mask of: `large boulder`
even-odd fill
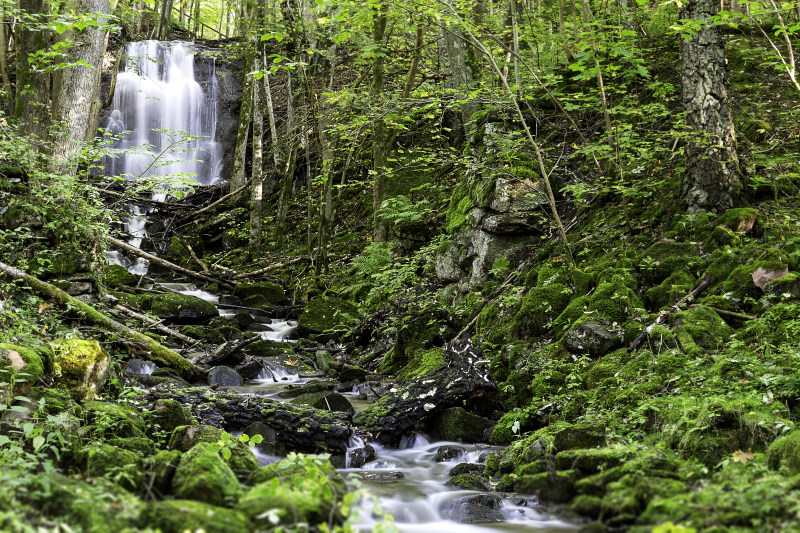
[[[213,368],[209,371],[208,378],[208,384],[212,386],[233,387],[241,386],[243,382],[242,377],[233,369],[227,366],[221,365]]]
[[[190,425],[176,428],[169,440],[168,448],[185,452],[189,451],[201,443],[210,443],[217,444],[221,442],[228,441],[226,446],[231,453],[229,457],[225,460],[229,467],[240,477],[245,478],[253,471],[258,468],[258,462],[249,447],[235,438],[226,436],[224,430],[208,425]]]
[[[83,401],[93,399],[106,382],[108,368],[110,360],[108,355],[104,352],[97,341],[74,339],[53,340],[50,344],[53,350],[54,358],[54,371],[56,387],[67,392],[77,401]]]
[[[432,433],[442,440],[469,443],[486,442],[488,439],[486,434],[494,427],[494,422],[486,418],[468,412],[461,407],[453,407],[444,410],[435,417],[428,426]]]
[[[234,506],[240,497],[241,488],[235,474],[220,455],[218,446],[210,443],[200,442],[182,456],[181,460],[172,480],[172,488],[175,495],[179,498],[195,500],[218,506]]]
[[[255,283],[242,283],[237,285],[234,289],[234,296],[239,298],[244,302],[249,300],[252,302],[258,302],[262,304],[254,307],[272,306],[283,304],[288,301],[285,294],[283,287],[270,282],[259,282]]]
[[[133,406],[109,402],[91,401],[85,403],[83,409],[84,415],[92,430],[99,436],[106,438],[117,438],[145,437],[146,424],[142,416]]]
[[[16,396],[25,394],[30,388],[44,373],[44,365],[40,356],[32,350],[21,346],[5,343],[0,343],[0,380],[14,385],[0,388],[0,403],[7,404]]]
[[[178,402],[172,399],[160,399],[153,403],[151,407],[145,415],[149,423],[148,429],[151,433],[156,431],[167,436],[171,435],[177,427],[197,424],[197,422],[188,410]]]
[[[457,499],[446,506],[443,513],[447,519],[466,524],[496,522],[500,522],[504,520],[502,513],[499,511],[500,503],[500,497],[493,495],[483,494],[481,495],[469,496]]]
[[[298,319],[298,331],[300,335],[315,334],[331,330],[345,331],[355,328],[359,322],[358,309],[351,303],[336,297],[327,295],[317,297],[309,301],[303,312]]]
[[[587,317],[580,319],[573,324],[566,332],[563,338],[564,346],[571,352],[575,354],[588,354],[593,357],[600,357],[609,353],[622,346],[624,341],[624,331],[619,327],[604,319]]]
[[[118,477],[122,486],[129,490],[137,490],[141,485],[144,479],[144,472],[142,471],[140,457],[137,453],[107,444],[93,443],[80,450],[77,454],[77,460],[86,476],[91,478],[95,478],[113,474]]]
[[[171,293],[169,294],[159,294],[153,295],[150,305],[151,312],[169,323],[202,323],[220,315],[218,311],[212,303],[195,296],[184,294]]]
[[[303,394],[290,401],[294,404],[302,404],[309,405],[317,409],[348,413],[353,416],[355,409],[345,397],[338,393],[330,391],[319,392]]]
[[[186,531],[204,531],[208,533],[246,533],[253,530],[246,516],[241,512],[192,500],[166,500],[149,503],[142,511],[140,518],[139,526],[143,529],[153,528],[164,533],[182,533]]]

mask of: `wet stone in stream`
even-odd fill
[[[503,521],[503,516],[498,509],[500,502],[500,498],[496,496],[485,494],[470,496],[454,500],[443,512],[444,517],[457,522],[469,524],[493,522],[499,522]]]
[[[437,462],[442,462],[451,460],[462,456],[467,452],[462,448],[454,446],[442,446],[438,448],[438,449],[432,459],[432,461]]]

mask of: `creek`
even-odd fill
[[[201,185],[213,184],[220,179],[222,148],[215,140],[215,77],[213,71],[203,73],[205,81],[202,86],[195,78],[194,56],[190,44],[148,41],[127,44],[126,53],[129,58],[119,75],[113,106],[106,128],[120,136],[112,145],[130,152],[106,162],[111,174],[129,179],[157,179],[175,175],[192,177]],[[430,441],[424,435],[415,433],[405,437],[396,449],[352,437],[342,474],[347,478],[358,479],[369,495],[363,500],[360,511],[360,530],[371,531],[380,519],[372,516],[373,501],[377,499],[385,512],[392,513],[400,531],[474,532],[491,531],[574,531],[577,527],[554,516],[547,508],[524,496],[486,491],[463,490],[446,485],[451,468],[464,463],[482,464],[488,454],[502,450],[488,445]],[[277,358],[260,360],[262,369],[258,376],[230,389],[242,395],[253,395],[284,401],[279,392],[323,377],[321,373],[304,373]],[[178,280],[160,278],[151,280],[144,286],[196,297],[214,303],[222,317],[233,317],[237,312],[220,303],[220,295]],[[266,319],[253,316],[256,325],[247,328],[268,341],[296,342],[296,321],[283,317]],[[148,213],[144,208],[131,204],[123,228],[131,245],[138,247],[148,244]],[[350,384],[348,389],[340,391],[359,412],[375,398],[367,384]],[[108,261],[121,265],[136,275],[147,275],[148,266],[145,260],[127,257],[117,250],[108,253]],[[157,367],[150,362],[136,359],[130,361],[126,370],[138,374],[151,374]],[[353,468],[351,458],[368,447],[375,453]],[[261,465],[279,461],[280,457],[266,454],[252,448]],[[163,189],[153,195],[163,200],[165,193]],[[441,450],[450,450],[443,458]]]

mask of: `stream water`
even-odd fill
[[[118,76],[116,94],[107,129],[120,136],[113,146],[134,150],[105,163],[111,174],[131,179],[141,176],[160,178],[177,175],[191,177],[201,184],[212,184],[218,180],[221,167],[221,146],[214,140],[216,115],[216,79],[213,72],[204,74],[207,82],[203,88],[195,78],[192,48],[186,43],[144,42],[127,44],[128,61]],[[346,478],[358,478],[371,496],[364,499],[359,514],[361,531],[371,531],[382,518],[373,516],[373,503],[376,498],[384,511],[392,514],[398,528],[405,532],[471,533],[505,531],[574,531],[577,527],[555,517],[532,499],[516,495],[462,490],[446,486],[450,470],[459,463],[482,463],[488,453],[500,451],[495,447],[444,442],[430,442],[420,433],[403,440],[399,449],[389,449],[374,443],[375,457],[358,468],[341,469]],[[279,361],[264,360],[262,373],[234,391],[279,399],[277,394],[288,386],[302,384],[314,379]],[[298,323],[287,319],[263,319],[256,330],[264,340],[290,342]],[[233,316],[237,311],[220,304],[218,295],[186,283],[158,281],[159,288],[197,297],[215,304],[222,316]],[[147,212],[136,206],[130,206],[130,213],[123,221],[130,245],[139,247],[147,236]],[[135,274],[147,274],[146,260],[126,258],[121,252],[109,252],[109,261],[122,265]],[[343,392],[358,411],[369,403],[363,399],[367,385],[355,385],[352,390]],[[157,368],[153,363],[136,359],[128,362],[127,371],[149,375]],[[441,446],[455,446],[461,451],[455,458],[439,462],[433,459]],[[489,505],[491,521],[473,525],[475,511]],[[279,461],[279,457],[264,454],[252,448],[261,465]],[[367,444],[355,437],[351,443],[352,449],[363,448]]]

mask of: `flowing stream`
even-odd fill
[[[216,80],[213,61],[203,62],[210,71],[203,73],[204,85],[196,80],[193,47],[188,43],[146,41],[127,44],[125,69],[119,73],[112,111],[105,127],[117,137],[112,148],[126,149],[126,153],[104,162],[111,175],[132,179],[148,178],[163,191],[153,195],[163,201],[166,188],[158,182],[169,176],[189,177],[201,184],[213,184],[220,179],[222,149],[215,139],[216,117]],[[373,516],[373,503],[376,498],[384,511],[392,514],[399,529],[405,532],[472,533],[504,531],[575,531],[577,527],[554,517],[532,499],[515,495],[463,490],[446,486],[450,470],[459,463],[482,463],[488,453],[499,451],[497,447],[428,441],[423,435],[413,435],[403,440],[399,449],[389,449],[374,443],[375,457],[356,468],[341,469],[345,477],[359,478],[371,496],[364,499],[359,514],[361,531],[371,531],[382,518]],[[263,361],[264,368],[257,378],[236,389],[243,394],[256,394],[278,399],[277,393],[289,385],[298,385],[313,380],[279,361]],[[263,319],[256,331],[265,340],[290,342],[297,323],[291,320]],[[130,214],[123,224],[131,245],[139,247],[147,236],[147,212],[137,206],[130,206]],[[161,288],[198,297],[217,305],[221,316],[232,316],[237,312],[219,304],[219,296],[188,283],[158,282]],[[137,274],[147,274],[147,262],[140,259],[129,259],[119,252],[109,252],[109,259]],[[368,404],[362,399],[369,386],[357,385],[345,393],[358,411]],[[150,362],[133,359],[128,364],[127,370],[141,374],[150,374],[157,368]],[[434,457],[441,446],[455,446],[460,452],[447,461],[435,461]],[[487,505],[491,508],[491,520],[474,525],[476,512],[482,513]],[[261,465],[279,461],[279,457],[264,454],[252,448]],[[354,437],[351,450],[363,449],[366,443]]]

